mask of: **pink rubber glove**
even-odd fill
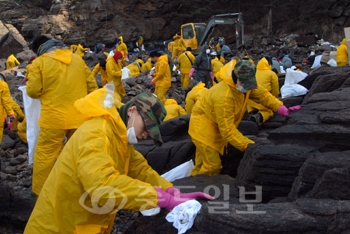
[[[212,82],[214,79],[214,77],[213,72],[210,72],[210,77]]]
[[[191,67],[190,72],[188,76],[190,78],[192,78],[193,74],[195,71],[195,70],[196,69],[192,68]]]
[[[185,199],[187,198],[181,199],[183,198],[176,198],[163,190],[164,189],[159,188],[155,188],[156,192],[157,190],[158,200],[158,206],[161,208],[165,208],[169,211],[170,211],[176,206],[188,200],[190,200],[189,198]]]
[[[10,123],[7,123],[7,129],[11,131],[13,131],[13,125],[10,121]]]
[[[201,192],[183,193],[180,192],[177,188],[171,187],[167,189],[166,192],[173,196],[177,199],[179,198],[182,199],[199,199],[214,200],[215,198],[205,193]]]
[[[288,110],[286,106],[283,105],[279,107],[277,111],[278,114],[286,117],[287,116],[288,116],[290,111]]]
[[[22,80],[22,84],[25,84],[28,80],[26,77]]]
[[[149,84],[150,86],[154,86],[155,84],[152,80]]]
[[[295,111],[301,109],[301,106],[300,105],[296,105],[296,106],[289,107],[288,110],[291,111]]]

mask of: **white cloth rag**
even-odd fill
[[[202,205],[196,200],[189,200],[183,203],[182,203],[175,207],[172,211],[167,214],[166,219],[169,222],[173,222],[173,226],[178,229],[178,234],[180,234],[184,233],[192,227],[196,216],[199,211],[200,210]]]

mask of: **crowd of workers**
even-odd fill
[[[246,111],[250,114],[250,119],[260,125],[276,114],[288,116],[290,112],[300,109],[300,106],[286,107],[279,98],[278,70],[274,63],[275,58],[264,56],[255,64],[247,55],[242,58],[236,56],[226,62],[225,56],[231,53],[222,39],[215,46],[211,45],[204,46],[202,52],[196,57],[192,54],[190,46],[186,49],[181,35],[177,33],[171,46],[172,56],[158,51],[150,52],[147,62],[140,58],[130,63],[127,47],[122,36],[117,38],[115,47],[109,54],[105,52],[105,45],[101,44],[95,45],[94,52],[100,54],[99,61],[91,72],[82,58],[87,48],[81,45],[66,46],[63,42],[44,36],[36,37],[31,44],[31,48],[38,57],[30,59],[25,77],[27,96],[40,100],[42,109],[38,123],[40,130],[34,156],[32,183],[32,190],[38,197],[35,207],[25,229],[25,233],[110,233],[114,220],[115,212],[103,213],[86,209],[80,202],[81,197],[87,193],[87,199],[83,202],[91,208],[109,206],[115,211],[123,203],[123,209],[144,210],[157,206],[171,210],[177,205],[190,199],[215,199],[207,194],[199,192],[183,194],[168,181],[159,176],[147,163],[144,157],[133,146],[143,139],[152,139],[158,147],[163,143],[159,127],[162,122],[186,114],[191,114],[188,132],[196,148],[195,163],[191,175],[205,174],[210,176],[219,174],[222,167],[220,157],[228,143],[241,151],[245,151],[249,145],[256,143],[242,134],[237,128]],[[154,93],[144,92],[123,103],[126,92],[121,78],[123,67],[128,67],[134,77],[143,71],[150,72],[150,87],[154,86]],[[6,82],[1,78],[0,83],[3,118],[7,118],[7,125],[11,130],[16,128],[16,120],[25,126],[25,117],[18,105],[12,98]],[[173,99],[167,97],[167,92],[171,85],[172,70],[170,66],[172,58],[175,62],[176,68],[181,74],[181,86],[188,89],[184,109]],[[288,54],[285,50],[277,64],[285,69],[293,65]],[[9,69],[20,63],[12,54],[6,64]],[[99,89],[94,76],[100,73],[103,87]],[[138,39],[139,51],[143,50],[143,36]],[[108,203],[111,198],[114,204]]]

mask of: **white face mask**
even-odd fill
[[[134,123],[135,117],[133,118],[132,127],[128,129],[127,128],[128,143],[131,144],[137,144],[138,142],[138,138],[137,140],[135,129],[133,125]]]
[[[210,53],[210,49],[206,49],[206,54],[209,54]]]
[[[245,93],[249,90],[244,89],[244,87],[240,85],[236,85],[236,89],[241,92],[244,93]]]

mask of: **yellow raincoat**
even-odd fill
[[[167,113],[163,121],[164,121],[181,116],[185,115],[188,113],[179,105],[178,105],[177,101],[173,99],[167,99],[164,106],[166,110]]]
[[[232,79],[232,71],[233,71],[235,66],[237,62],[237,60],[235,59],[233,59],[222,67],[220,69],[217,73],[214,73],[214,75],[218,81],[219,82],[220,82],[224,79]]]
[[[26,87],[27,94],[32,98],[39,99],[41,104],[41,111],[38,123],[40,130],[34,156],[32,190],[38,195],[53,166],[56,159],[61,151],[65,137],[69,138],[73,132],[84,122],[84,116],[75,109],[73,105],[76,100],[85,96],[98,88],[95,78],[91,74],[90,70],[80,56],[71,52],[69,49],[56,49],[43,54],[34,60],[29,69],[30,70]]]
[[[24,120],[22,122],[18,123],[17,127],[18,131],[17,134],[18,132],[18,135],[23,142],[28,143],[27,141],[26,128],[26,118],[24,118]]]
[[[168,43],[168,51],[171,53],[173,53],[174,47],[174,41],[172,41]]]
[[[127,130],[115,107],[107,108],[103,104],[107,94],[106,88],[104,87],[77,101],[74,106],[88,119],[83,123],[67,143],[48,178],[36,203],[25,229],[24,234],[44,233],[51,234],[81,234],[110,233],[114,220],[116,209],[134,210],[139,211],[155,207],[158,203],[157,191],[152,186],[159,186],[165,190],[173,185],[158,175],[147,163],[146,159],[128,143]]]
[[[119,63],[115,61],[114,57],[112,56],[107,59],[106,67],[107,77],[108,82],[114,81],[113,82],[115,86],[115,93],[117,93],[119,95],[120,99],[121,102],[126,95],[126,92],[123,84],[121,80],[122,74],[122,67]]]
[[[258,63],[256,67],[257,68],[256,75],[256,80],[258,84],[259,84],[270,92],[273,96],[278,97],[280,92],[279,89],[279,84],[278,77],[275,72],[274,73],[271,69],[271,65],[269,65],[267,60],[265,59],[267,58],[262,58]],[[249,100],[247,106],[247,111],[250,112],[254,110],[258,110],[260,114],[261,114],[263,118],[263,122],[265,122],[272,117],[273,117],[274,113],[273,111],[263,105],[257,103],[251,100]]]
[[[185,50],[186,47],[184,41],[182,37],[179,38],[177,34],[173,37],[174,42],[173,47],[172,59],[175,59],[175,57],[180,56],[183,50]]]
[[[216,75],[224,65],[223,64],[220,60],[219,62],[219,60],[217,57],[211,60],[212,67],[212,71],[214,75],[215,77]],[[219,79],[221,80],[220,77]],[[218,81],[218,78],[217,79]]]
[[[74,44],[70,46],[71,51],[76,54],[83,58],[85,54],[86,53],[84,52],[89,50],[89,48],[83,48],[83,46],[79,44],[78,45],[74,45]]]
[[[15,67],[15,66],[20,64],[20,63],[17,59],[12,53],[7,59],[6,64],[6,69],[9,69]]]
[[[194,106],[197,101],[198,100],[209,90],[206,88],[204,83],[201,82],[194,87],[192,89],[187,95],[185,101],[185,108],[188,114],[191,114]]]
[[[5,118],[9,115],[13,115],[14,113],[11,103],[12,103],[12,99],[9,88],[7,84],[4,80],[0,79],[0,101],[1,99],[0,108],[0,119],[3,121],[0,121],[0,144],[2,141],[4,126]]]
[[[249,98],[258,103],[261,103],[276,112],[278,108],[284,104],[269,93],[266,89],[259,85],[257,89],[254,89],[244,94],[237,90],[235,85],[231,77],[224,77],[223,81],[212,87],[208,91],[195,105],[192,111],[189,126],[189,133],[196,147],[196,163],[195,167],[192,171],[191,175],[201,174],[214,175],[219,174],[222,166],[219,154],[223,154],[225,146],[229,143],[240,151],[245,151],[249,144],[255,143],[243,135],[237,128],[246,110],[246,105]]]
[[[108,84],[108,79],[106,70],[105,70],[101,67],[99,63],[98,62],[94,68],[93,68],[92,72],[92,76],[95,77],[97,73],[98,74],[102,75],[101,76],[101,81],[103,87],[107,82]]]
[[[156,72],[155,77],[151,81],[156,85],[154,94],[155,93],[160,101],[164,104],[166,100],[165,95],[171,85],[171,75],[169,66],[168,61],[168,57],[165,53],[165,55],[161,55],[158,59],[156,63]]]
[[[127,57],[128,53],[128,49],[126,45],[123,41],[123,37],[121,36],[119,36],[120,42],[121,43],[116,45],[116,50],[121,52],[123,56],[124,60]]]
[[[346,65],[348,62],[348,48],[346,43],[346,39],[345,37],[342,41],[341,45],[337,48],[337,54],[336,58],[337,66],[346,66]]]
[[[178,58],[178,63],[176,67],[178,69],[180,69],[181,75],[181,86],[187,88],[189,84],[189,78],[188,76],[192,67],[193,63],[195,59],[194,55],[189,51],[185,51],[185,52],[181,54]]]
[[[133,63],[129,64],[128,66],[126,66],[130,71],[130,77],[138,76],[140,73],[140,69],[141,69],[138,65],[137,63]]]
[[[142,63],[141,71],[151,71],[152,67],[153,67],[151,62],[151,58],[148,58],[147,62],[143,64]]]
[[[12,97],[11,100],[11,104],[10,104],[15,114],[15,119],[11,121],[12,123],[12,127],[14,131],[18,131],[17,130],[18,119],[22,119],[22,122],[25,117],[25,116],[22,110],[15,100]]]

